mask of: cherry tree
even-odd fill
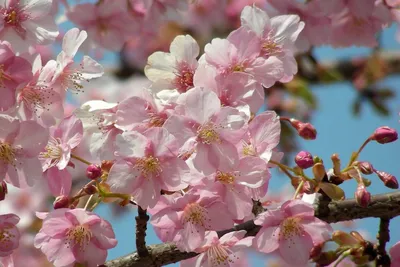
[[[324,159],[300,148],[296,140],[301,138],[310,142],[318,137],[309,112],[316,109],[316,100],[309,84],[350,81],[359,96],[353,108],[356,115],[367,102],[380,114],[389,113],[387,102],[394,94],[392,90],[379,88],[376,83],[390,74],[400,72],[398,57],[381,51],[379,38],[385,28],[399,21],[400,0],[308,0],[108,0],[86,1],[36,0],[2,0],[0,4],[0,84],[3,92],[0,104],[0,266],[112,267],[159,266],[175,263],[188,267],[247,266],[246,253],[251,250],[279,258],[279,266],[336,266],[353,265],[400,266],[400,241],[389,247],[390,229],[397,230],[390,220],[400,215],[400,195],[398,182],[394,175],[376,168],[361,153],[371,143],[390,145],[398,139],[397,125],[376,125],[374,132],[360,133],[360,146],[343,163],[333,146],[331,158]],[[116,259],[108,259],[108,250],[119,246],[112,224],[95,212],[98,205],[108,205],[119,212],[127,212],[131,206],[137,211],[136,225],[126,231],[136,233],[136,252]],[[323,44],[335,47],[366,46],[374,49],[371,56],[357,60],[323,63],[314,57],[313,50]],[[339,226],[351,221],[372,217],[379,218],[376,241],[361,231],[347,231]],[[285,175],[292,191],[273,197],[269,194],[269,183],[280,177]],[[146,245],[146,233],[150,224],[160,241],[158,245]],[[387,193],[376,195],[369,193],[379,180],[388,188]],[[342,184],[355,184],[353,198],[346,198]],[[106,61],[109,55],[119,55],[119,67],[110,67]]]

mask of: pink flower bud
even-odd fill
[[[395,176],[392,175],[388,173],[383,171],[379,171],[375,170],[375,172],[383,183],[384,183],[386,187],[393,189],[398,189],[399,187],[398,182]]]
[[[398,138],[398,134],[396,130],[391,128],[387,126],[383,126],[378,128],[377,128],[371,137],[371,139],[376,141],[381,144],[384,144],[396,141]]]
[[[0,184],[0,201],[4,200],[7,193],[8,193],[7,184],[7,182],[6,184],[3,180]]]
[[[297,131],[299,135],[300,136],[304,139],[307,140],[315,140],[317,136],[317,132],[313,125],[309,123],[305,123],[294,119],[291,119],[290,121],[292,125]]]
[[[371,200],[371,195],[366,189],[364,185],[360,184],[359,184],[356,190],[355,195],[356,200],[359,206],[360,205],[362,207],[367,207],[369,204]]]
[[[358,167],[362,173],[368,175],[373,173],[374,169],[371,163],[370,163],[366,161],[361,161],[360,163],[359,161],[357,165]]]
[[[98,165],[92,164],[88,166],[86,172],[86,176],[90,179],[94,180],[102,176],[102,170],[100,166]]]
[[[313,166],[314,164],[313,156],[312,156],[310,152],[306,151],[301,151],[296,155],[295,160],[296,163],[300,168],[305,169],[306,169]]]
[[[70,204],[70,200],[69,200],[68,196],[62,195],[57,197],[53,203],[53,208],[56,209],[64,208],[68,208],[69,204]]]

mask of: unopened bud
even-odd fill
[[[102,176],[102,170],[100,166],[98,165],[92,164],[88,166],[86,170],[86,176],[90,179],[94,180]]]
[[[305,169],[306,169],[313,166],[314,165],[314,161],[312,156],[310,152],[306,151],[301,151],[296,155],[295,160],[296,163],[300,168]]]
[[[103,171],[108,173],[110,170],[114,163],[113,161],[105,160],[104,159],[101,163],[101,168]]]
[[[398,189],[399,187],[398,181],[397,181],[396,177],[386,172],[382,171],[375,170],[375,172],[383,183],[384,183],[386,187],[393,189]]]
[[[5,181],[1,181],[3,182],[0,182],[0,201],[4,200],[7,193],[8,193],[7,184]]]
[[[359,184],[355,192],[355,198],[359,206],[360,205],[362,207],[367,207],[369,204],[371,200],[371,194],[367,191],[365,186],[361,184]]]
[[[340,230],[337,230],[332,233],[332,240],[337,244],[340,246],[347,245],[355,245],[359,243],[357,239],[352,236],[351,234],[344,232]]]
[[[376,141],[381,144],[384,144],[392,142],[397,140],[398,138],[398,134],[396,130],[391,128],[387,126],[384,126],[377,128],[371,137],[371,139]]]
[[[323,163],[315,163],[312,169],[314,176],[315,180],[319,182],[321,182],[325,176],[326,175],[326,171],[324,166]]]
[[[303,139],[308,140],[315,140],[317,136],[317,132],[313,125],[309,123],[305,123],[294,119],[290,119],[291,124],[297,131],[300,137],[301,136]]]
[[[333,165],[333,173],[338,176],[339,175],[341,174],[341,162],[339,157],[338,154],[332,154],[331,158]]]
[[[95,185],[94,185],[88,184],[90,185],[85,185],[83,189],[84,192],[89,195],[95,194],[97,191],[97,189]]]
[[[68,196],[62,195],[57,197],[53,203],[53,207],[54,209],[67,208],[69,206],[70,202]]]
[[[374,169],[371,163],[366,161],[360,161],[362,162],[357,162],[357,165],[360,171],[364,174],[368,175],[373,173]]]

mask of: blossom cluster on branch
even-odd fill
[[[398,140],[397,131],[388,126],[378,127],[350,157],[350,161],[344,166],[336,153],[331,156],[332,168],[326,169],[326,162],[307,151],[300,151],[295,158],[296,167],[286,166],[282,160],[284,153],[279,146],[283,126],[289,128],[306,141],[317,139],[317,131],[312,124],[263,109],[264,103],[274,99],[267,91],[275,86],[297,87],[299,82],[297,58],[300,54],[313,61],[308,51],[314,46],[328,44],[337,47],[354,45],[377,46],[376,34],[396,19],[398,1],[367,0],[309,1],[304,3],[293,0],[244,1],[194,0],[102,0],[75,4],[59,0],[0,0],[0,85],[3,91],[0,107],[0,267],[24,266],[95,267],[106,264],[108,250],[117,246],[117,240],[111,224],[94,212],[100,203],[116,203],[123,207],[136,205],[136,246],[139,259],[152,259],[153,255],[145,240],[148,221],[152,226],[159,239],[191,257],[182,258],[181,266],[241,266],[243,251],[251,248],[259,252],[278,256],[286,265],[299,266],[312,262],[324,266],[348,260],[360,265],[375,261],[380,267],[399,264],[400,242],[387,251],[389,220],[398,214],[381,216],[378,243],[374,245],[357,232],[334,231],[329,221],[321,219],[313,206],[314,198],[319,194],[324,202],[343,201],[344,193],[339,185],[350,180],[356,181],[355,201],[359,207],[366,210],[375,203],[368,189],[372,182],[364,176],[375,174],[389,189],[399,189],[398,181],[392,174],[375,169],[369,161],[359,161],[360,152],[372,141],[383,145]],[[106,73],[99,61],[106,50],[120,52],[122,63],[142,68],[146,78],[144,85],[125,85],[126,92],[113,96],[100,93],[84,96],[90,83]],[[273,204],[266,196],[273,168],[279,168],[289,179],[296,193]],[[67,20],[77,25],[60,36],[57,23]],[[55,58],[50,56],[48,45],[60,42],[61,50]],[[234,229],[251,221],[258,232],[251,234],[249,229]],[[366,66],[356,83],[365,85],[369,70]],[[105,87],[123,87],[115,81]],[[50,210],[45,200],[49,198],[54,202]],[[78,108],[72,103],[77,97],[81,101]],[[218,31],[222,34],[220,38],[210,38]],[[311,178],[303,171],[312,168]],[[179,22],[171,18],[185,18]]]

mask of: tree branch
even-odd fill
[[[135,217],[136,221],[136,245],[138,254],[140,258],[146,257],[149,256],[149,252],[146,246],[145,237],[146,236],[147,224],[149,217],[146,212],[146,210],[143,210],[139,205],[138,208],[138,216]]]
[[[392,218],[400,215],[400,192],[382,194],[373,196],[369,206],[365,208],[358,206],[355,199],[328,202],[321,197],[317,198],[314,205],[315,211],[315,216],[324,221],[330,223],[359,219],[370,217],[387,218]],[[197,253],[188,253],[179,251],[173,243],[165,243],[156,245],[148,246],[149,254],[147,257],[141,257],[135,252],[126,256],[113,260],[107,262],[103,267],[140,267],[161,266],[177,262],[194,257]],[[261,227],[255,225],[253,221],[248,221],[229,229],[217,233],[220,236],[233,231],[246,230],[248,236],[255,236]]]
[[[377,266],[388,267],[390,267],[391,263],[390,257],[387,255],[386,248],[386,243],[390,241],[390,235],[389,226],[390,218],[381,218],[380,220],[379,231],[377,237],[378,241],[377,248],[378,255],[376,261]]]

